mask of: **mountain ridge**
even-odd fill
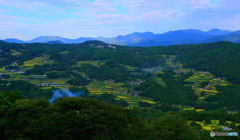
[[[236,43],[240,42],[240,31],[229,31],[215,28],[208,31],[203,31],[195,29],[191,29],[179,30],[171,31],[160,34],[155,34],[151,32],[147,32],[139,33],[141,32],[136,32],[122,36],[123,35],[120,35],[116,37],[111,38],[101,37],[81,37],[74,39],[70,39],[57,36],[40,36],[31,40],[27,41],[24,41],[17,39],[12,38],[3,40],[3,41],[13,43],[45,43],[53,41],[59,41],[65,44],[73,44],[82,43],[86,41],[93,40],[97,40],[105,42],[111,44],[121,45],[134,46],[144,47],[153,46],[163,46],[172,45],[191,44],[208,43],[220,41],[229,41],[235,43]]]

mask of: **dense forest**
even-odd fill
[[[219,42],[206,44],[190,45],[160,46],[143,48],[139,47],[131,47],[107,44],[99,41],[89,41],[79,44],[45,44],[41,43],[23,44],[7,43],[0,40],[0,139],[184,139],[212,139],[209,135],[210,131],[225,131],[222,127],[231,129],[234,133],[240,131],[240,104],[239,100],[240,94],[240,45],[228,42]],[[55,94],[56,90],[67,90],[68,94],[63,92]],[[56,97],[54,103],[49,101]]]

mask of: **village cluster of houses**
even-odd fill
[[[19,74],[24,74],[25,72],[26,71],[21,71],[13,69],[4,69],[4,71],[10,72],[14,73],[12,72],[17,72]]]
[[[140,81],[133,81],[129,82],[130,85],[135,86],[140,86],[141,83],[145,81],[142,80]]]
[[[4,67],[3,71],[14,73],[15,72],[19,74],[24,74],[26,72],[24,71],[13,69],[5,69]],[[11,66],[15,66],[19,63],[16,62],[13,62],[12,61]]]
[[[64,87],[67,85],[63,84],[59,84],[50,82],[51,83],[47,83],[35,84],[36,86],[47,87]]]
[[[109,48],[116,49],[116,46],[108,45],[106,46]],[[106,48],[102,45],[97,45],[96,48]]]

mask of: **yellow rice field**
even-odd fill
[[[196,109],[197,112],[205,111],[205,109]]]

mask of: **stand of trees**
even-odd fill
[[[60,98],[55,104],[51,104],[46,100],[41,99],[33,100],[20,100],[17,93],[12,93],[10,97],[3,93],[0,93],[0,104],[1,102],[0,111],[0,139],[68,139],[72,140],[79,139],[131,139],[135,140],[140,139],[183,139],[203,139],[209,137],[202,133],[196,132],[192,126],[188,125],[187,121],[180,116],[175,114],[167,114],[152,120],[153,121],[147,123],[137,118],[132,116],[129,110],[121,108],[121,107],[90,99],[74,98]]]
[[[35,85],[25,81],[4,81],[0,80],[0,91],[6,92],[10,92],[16,90],[21,94],[22,98],[29,99],[35,99],[42,98],[49,99],[52,95],[52,90],[54,89],[43,90],[39,87],[35,86]]]
[[[188,104],[191,98],[192,102],[198,98],[194,97],[194,93],[190,86],[188,87],[184,86],[184,80],[192,75],[192,73],[191,73],[184,75],[184,74],[176,78],[172,77],[174,73],[170,71],[166,71],[165,74],[161,74],[159,75],[164,81],[166,85],[166,86],[161,85],[155,81],[150,79],[142,83],[139,89],[143,92],[140,93],[141,96],[145,96],[153,98],[155,100],[156,100],[168,103],[177,104]]]

